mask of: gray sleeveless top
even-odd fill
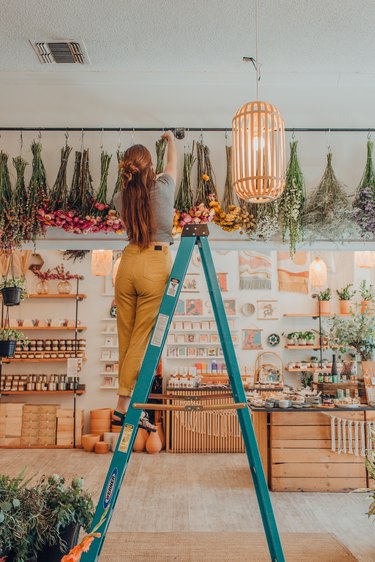
[[[156,228],[156,230],[152,238],[153,241],[160,242],[166,242],[173,243],[172,234],[174,210],[174,199],[175,183],[172,177],[167,174],[163,174],[158,177],[152,190],[151,191],[151,201]],[[121,216],[122,204],[122,195],[120,191],[114,198],[114,204],[116,209]]]

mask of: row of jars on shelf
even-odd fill
[[[74,390],[74,384],[76,389],[79,382],[79,377],[75,377],[75,382],[73,378],[66,375],[51,374],[51,375],[30,374],[28,375],[6,375],[1,378],[1,391],[57,391]]]

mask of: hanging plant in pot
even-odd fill
[[[351,283],[346,286],[340,290],[336,290],[336,292],[339,298],[340,304],[340,314],[350,314],[351,310],[350,311],[351,300],[356,293],[356,290],[352,290],[351,287],[354,285]]]
[[[6,328],[2,328],[4,329],[0,329],[0,357],[7,358],[13,358],[14,356],[17,341],[18,342],[22,342],[23,344],[27,342],[26,336],[21,332],[17,330]]]
[[[2,295],[4,306],[15,306],[19,305],[21,301],[26,297],[25,278],[21,277],[7,279],[3,277],[2,281],[0,281],[0,288]]]

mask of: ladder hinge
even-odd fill
[[[188,404],[184,406],[185,411],[202,411],[203,409],[203,405],[201,404]]]

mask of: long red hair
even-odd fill
[[[127,233],[130,242],[134,243],[143,249],[147,248],[151,244],[152,235],[155,231],[155,226],[150,196],[151,190],[155,184],[156,177],[152,165],[152,160],[150,152],[144,145],[134,145],[127,149],[119,165],[122,172],[122,210],[121,217],[124,223]]]

